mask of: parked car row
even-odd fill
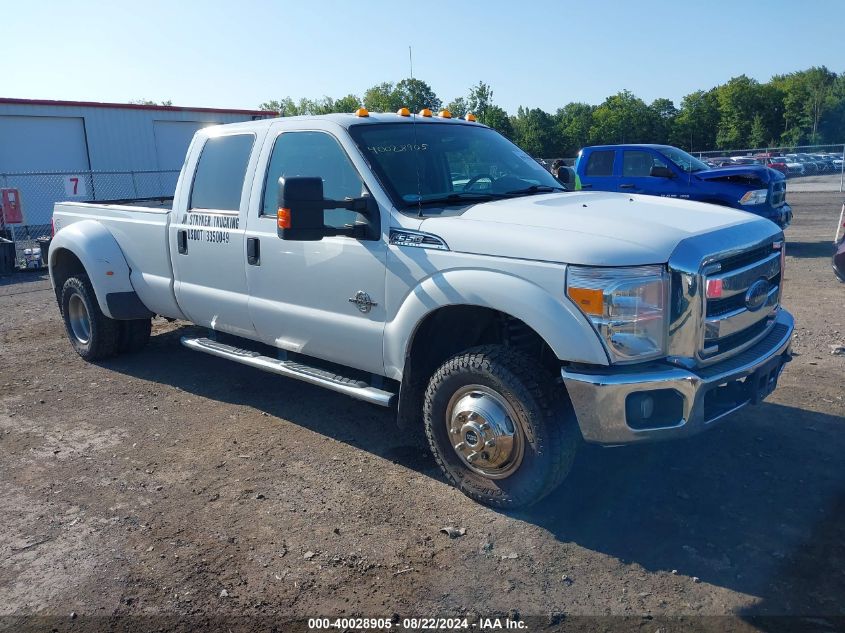
[[[702,161],[712,167],[725,167],[741,165],[765,165],[789,177],[841,172],[843,162],[841,154],[828,153],[790,153],[786,154],[762,153],[751,155],[737,156],[703,157]]]

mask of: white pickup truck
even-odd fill
[[[396,410],[400,428],[421,427],[446,477],[473,499],[502,508],[536,503],[565,479],[581,441],[613,445],[686,436],[702,431],[735,410],[768,396],[789,358],[793,319],[781,306],[785,237],[775,224],[747,213],[700,203],[616,193],[567,192],[532,158],[490,128],[447,114],[370,114],[361,109],[356,113],[259,121],[202,129],[192,141],[172,200],[56,204],[49,270],[71,344],[84,359],[92,361],[144,347],[154,314],[206,326],[208,335],[182,338],[188,348],[317,385]]]

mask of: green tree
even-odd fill
[[[570,103],[558,109],[554,116],[555,124],[555,132],[561,147],[562,156],[575,156],[579,150],[589,144],[589,136],[593,120],[594,106],[583,103]]]
[[[402,104],[396,108],[404,106],[408,108],[412,112],[418,112],[424,108],[426,108],[436,111],[441,109],[442,103],[430,86],[425,82],[418,79],[408,78],[401,81],[397,84],[394,91],[396,98]]]
[[[515,136],[515,132],[511,120],[506,111],[497,105],[489,105],[485,112],[485,120],[481,122],[495,130],[507,138],[513,140]]]
[[[821,135],[828,143],[845,141],[845,72],[835,78],[830,87],[827,98],[827,103],[823,117],[819,122],[819,131]]]
[[[836,103],[830,99],[839,76],[822,66],[774,77],[770,83],[783,93],[783,104],[784,141],[793,144],[799,144],[805,141],[813,144],[821,142],[822,138],[820,127],[826,114]]]
[[[708,90],[699,90],[686,95],[677,109],[671,99],[659,98],[648,104],[626,89],[613,95],[597,106],[581,103],[569,103],[551,115],[537,108],[521,107],[513,117],[494,103],[493,88],[482,80],[471,86],[466,96],[453,99],[446,108],[457,118],[471,111],[478,120],[517,142],[533,154],[571,156],[588,144],[615,143],[666,142],[695,152],[717,148],[734,149],[780,143],[793,146],[805,143],[841,143],[845,137],[845,73],[839,75],[822,66],[774,77],[763,83],[742,75]],[[425,107],[438,111],[442,103],[428,83],[417,79],[403,79],[397,83],[383,82],[368,89],[360,100],[354,94],[336,99],[327,96],[319,99],[303,98],[296,101],[289,97],[263,103],[260,108],[279,112],[283,116],[323,114],[330,112],[353,112],[362,101],[367,109],[376,112],[394,112],[404,106],[416,112]],[[147,99],[135,103],[153,103]]]
[[[290,97],[285,97],[279,100],[273,100],[262,103],[258,108],[279,113],[283,117],[303,115],[318,115],[341,112],[352,112],[360,106],[360,99],[356,96],[351,94],[336,100],[327,96],[320,99],[313,99],[303,98],[296,102]]]
[[[468,111],[473,113],[482,124],[489,125],[485,119],[488,109],[493,106],[493,91],[490,85],[480,81],[476,85],[470,88],[469,94],[467,100]]]
[[[763,123],[763,117],[760,113],[754,115],[754,117],[749,134],[748,143],[751,148],[759,148],[764,146],[767,141],[767,131]]]
[[[515,117],[511,120],[514,134],[513,141],[529,154],[536,157],[552,157],[558,155],[560,147],[554,128],[554,120],[550,114],[538,108],[529,109],[520,106]]]
[[[299,114],[297,104],[289,97],[285,97],[278,100],[271,100],[264,102],[259,105],[259,109],[266,111],[275,112],[283,116],[294,116]]]
[[[648,106],[651,113],[652,124],[653,126],[651,137],[653,143],[659,143],[663,144],[668,143],[671,132],[675,119],[678,115],[678,111],[672,100],[664,98],[657,98]]]
[[[462,97],[457,97],[446,105],[446,109],[455,117],[460,118],[464,117],[469,110],[466,99]]]
[[[837,76],[826,68],[827,67],[814,67],[805,71],[805,82],[807,86],[808,98],[805,108],[812,122],[812,127],[810,137],[811,143],[820,143],[819,123],[830,104],[828,98],[833,84]]]
[[[766,101],[774,96],[775,92],[764,90],[757,81],[744,75],[741,75],[716,88],[716,93],[720,116],[716,140],[717,146],[721,148],[744,148],[750,144],[750,134],[755,115],[759,114],[763,117],[763,112],[766,105]],[[764,136],[768,137],[773,131],[766,128]],[[761,119],[761,124],[765,123],[765,118]],[[775,105],[769,102],[768,106]]]
[[[363,96],[363,104],[366,109],[375,112],[395,112],[404,105],[401,101],[400,95],[397,93],[395,85],[391,82],[383,82],[368,89]]]
[[[172,106],[172,100],[166,100],[159,102],[143,98],[128,101],[129,104],[138,105],[151,105]]]
[[[642,143],[651,141],[653,130],[655,126],[656,115],[644,102],[628,90],[624,90],[608,98],[593,111],[593,121],[590,131],[590,142],[594,144],[617,143]]]
[[[361,101],[359,97],[353,94],[349,94],[336,100],[333,105],[334,112],[346,112],[351,113],[358,109],[361,105]]]
[[[720,115],[718,107],[718,101],[714,90],[705,91],[700,89],[684,97],[679,111],[673,122],[669,137],[670,143],[690,151],[715,148],[716,136]]]
[[[402,80],[396,84],[389,82],[384,82],[370,88],[364,93],[363,100],[364,107],[373,112],[395,112],[405,106],[413,113],[418,112],[424,108],[428,108],[435,111],[441,108],[442,102],[430,86],[423,80],[409,78]]]

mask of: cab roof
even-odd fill
[[[280,121],[329,121],[347,129],[357,125],[362,125],[384,123],[404,123],[429,124],[433,123],[448,124],[459,124],[487,127],[478,122],[472,122],[458,117],[448,118],[440,117],[433,113],[429,118],[415,113],[405,117],[395,113],[380,113],[370,112],[368,116],[359,116],[353,113],[336,113],[321,115],[304,115],[288,117],[281,117],[228,124],[224,124],[226,128],[244,128],[254,130],[267,128],[271,125]],[[213,126],[218,128],[223,126]]]
[[[627,144],[622,143],[618,144],[596,145],[583,148],[585,149],[596,150],[607,150],[619,148],[638,148],[661,149],[674,148],[673,146],[662,144],[634,143]]]

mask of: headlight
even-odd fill
[[[609,268],[570,266],[567,273],[567,294],[595,326],[613,362],[634,362],[665,355],[666,321],[666,309],[668,276],[663,266],[650,266],[619,268]]]
[[[767,188],[762,190],[754,190],[746,192],[739,201],[740,204],[745,205],[753,205],[764,204],[766,201],[768,196],[768,192]]]

